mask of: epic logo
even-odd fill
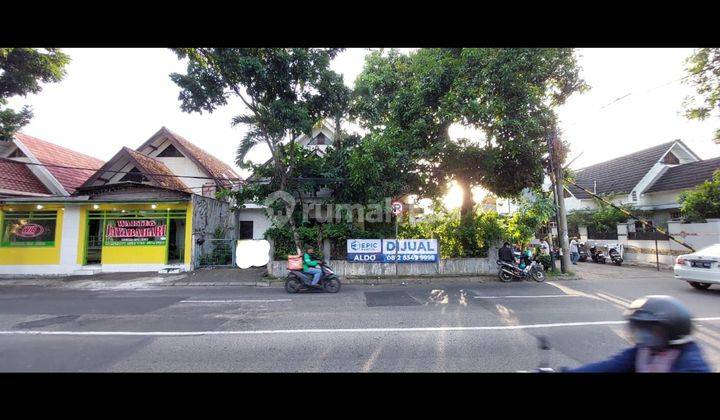
[[[45,232],[45,228],[41,225],[32,223],[29,223],[22,226],[14,235],[25,238],[34,238],[40,236]]]

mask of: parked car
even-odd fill
[[[693,253],[681,255],[676,258],[674,269],[674,274],[675,278],[688,282],[693,287],[699,289],[706,289],[715,284],[720,284],[720,244],[715,244]]]

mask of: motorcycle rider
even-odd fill
[[[688,310],[674,297],[660,295],[651,295],[634,301],[625,314],[629,321],[629,329],[636,344],[634,347],[625,350],[607,360],[590,364],[573,369],[564,369],[565,372],[609,372],[613,373],[634,372],[707,372],[711,371],[698,346],[691,338],[692,326],[692,318]]]
[[[306,251],[303,256],[303,273],[313,274],[313,279],[310,286],[316,286],[319,281],[322,274],[322,269],[317,266],[321,263],[318,261],[313,259],[314,248],[310,246],[306,248]]]
[[[504,242],[503,245],[498,252],[498,256],[499,260],[512,264],[516,263],[515,262],[515,258],[513,252],[513,250],[508,242]]]

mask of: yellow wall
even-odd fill
[[[190,201],[187,205],[186,221],[185,228],[185,255],[184,264],[192,264],[192,251],[193,247],[192,236],[193,229],[192,228],[192,221],[193,211],[192,204]]]
[[[167,264],[167,244],[165,245],[141,246],[102,246],[101,264]],[[84,259],[86,240],[86,230],[88,211],[93,210],[110,210],[116,209],[135,210],[145,210],[149,208],[149,203],[137,204],[120,204],[113,203],[109,204],[99,204],[97,209],[95,209],[90,206],[83,210],[81,217],[80,242],[78,252],[78,260],[81,265]],[[185,263],[189,263],[191,253],[188,245],[192,234],[191,224],[192,212],[190,203],[170,204],[159,203],[156,210],[162,210],[171,209],[175,210],[182,209],[187,209],[186,230],[186,234]]]
[[[0,247],[0,265],[37,265],[60,264],[60,253],[63,216],[61,206],[46,205],[43,211],[52,210],[57,210],[57,219],[55,233],[55,245],[52,247]],[[4,206],[3,210],[9,211],[10,207],[14,211],[28,211],[35,210],[35,206],[15,206]],[[0,228],[4,229],[4,223]]]
[[[102,251],[102,264],[165,264],[167,259],[167,247],[162,245],[156,245],[152,246],[103,246]]]
[[[87,226],[88,208],[81,208],[80,211],[79,232],[79,236],[77,252],[77,264],[82,265],[84,264],[85,249],[86,245]]]

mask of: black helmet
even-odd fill
[[[651,295],[634,301],[625,313],[625,315],[628,319],[631,327],[636,326],[641,326],[650,324],[662,326],[667,333],[667,344],[672,345],[682,344],[690,341],[690,335],[692,331],[692,316],[685,306],[681,304],[678,300],[670,296],[660,295]]]

